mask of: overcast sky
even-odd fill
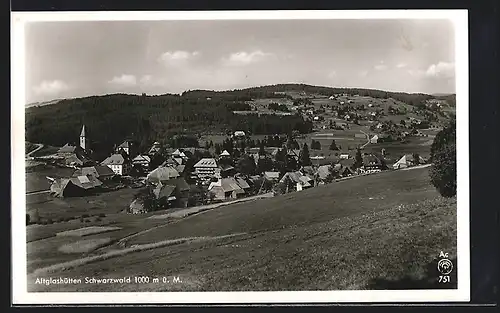
[[[441,20],[263,20],[259,21],[193,21],[39,22],[26,25],[26,103],[63,98],[123,92],[156,94],[177,93],[191,89],[207,89],[222,90],[281,83],[302,83],[326,86],[371,88],[394,91],[434,93],[455,93],[454,50],[454,31],[452,22]]]

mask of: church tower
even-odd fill
[[[88,146],[88,142],[86,137],[85,126],[86,125],[83,125],[80,136],[80,147],[85,151],[89,148]]]

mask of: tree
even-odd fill
[[[419,165],[420,161],[420,157],[418,153],[413,153],[414,165]]]
[[[336,150],[338,151],[339,149],[336,144],[335,139],[333,139],[331,144],[329,148],[331,150]]]
[[[361,151],[358,147],[356,153],[355,157],[355,161],[353,167],[356,168],[360,168],[363,164],[363,158],[361,152]]]
[[[432,163],[429,173],[430,171],[431,182],[442,196],[447,197],[452,197],[456,195],[456,141],[455,137],[456,131],[455,123],[453,122],[438,133],[435,138],[431,147],[431,157]]]
[[[259,150],[258,154],[260,155],[258,156],[264,156],[266,155],[265,146],[264,148],[264,143],[263,140],[260,144]]]
[[[247,155],[243,155],[243,157],[239,159],[238,163],[237,164],[237,168],[240,173],[244,175],[254,175],[256,171],[256,166],[255,162],[253,158]]]
[[[266,171],[271,171],[273,168],[273,161],[270,159],[266,157],[260,157],[257,164],[257,170],[256,168],[257,173],[262,173]]]
[[[308,147],[306,143],[304,143],[301,152],[299,156],[299,162],[300,166],[310,166],[312,163],[310,159],[309,151]]]

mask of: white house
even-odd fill
[[[377,143],[379,138],[378,135],[374,135],[370,140],[370,143],[375,144]]]
[[[224,150],[220,155],[220,157],[230,157],[230,155],[228,151],[226,150]]]
[[[335,98],[333,95],[329,97],[329,100],[334,100]]]
[[[120,175],[127,175],[129,172],[131,168],[130,162],[124,158],[121,154],[113,154],[102,162],[101,161],[101,165],[105,165],[112,169],[115,174]]]
[[[349,154],[340,154],[340,159],[349,159]]]
[[[244,131],[235,131],[234,133],[234,137],[245,137],[246,135]]]
[[[203,179],[209,178],[211,177],[215,177],[216,171],[218,168],[216,160],[213,158],[204,158],[194,165],[194,171],[198,178]]]
[[[343,101],[341,101],[340,104],[343,105],[346,103]]]

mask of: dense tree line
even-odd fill
[[[143,149],[155,141],[178,147],[186,146],[186,144],[169,140],[175,135],[188,134],[196,134],[201,131],[244,130],[254,134],[284,134],[295,130],[301,133],[306,133],[312,131],[312,123],[306,121],[299,115],[288,116],[268,115],[260,117],[256,115],[243,116],[235,115],[232,111],[249,109],[248,104],[232,98],[209,99],[196,97],[189,93],[185,96],[174,95],[148,96],[119,94],[63,100],[55,104],[41,107],[33,107],[26,109],[26,140],[30,142],[42,143],[56,146],[61,146],[67,143],[78,144],[82,124],[86,125],[87,136],[90,140],[92,146],[108,152],[116,145],[127,139],[136,140]]]

